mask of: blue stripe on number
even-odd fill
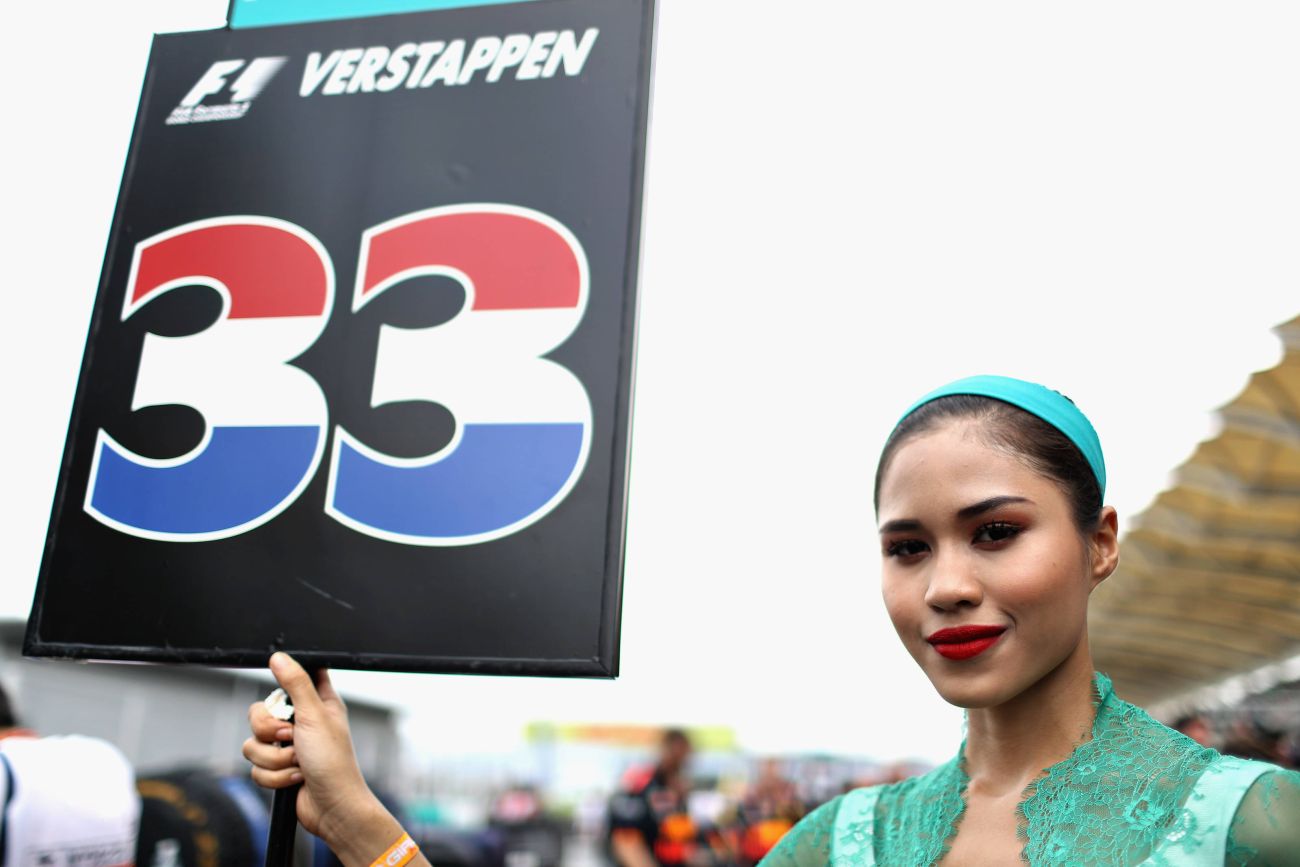
[[[584,429],[581,423],[466,424],[456,449],[441,461],[421,467],[400,467],[377,463],[339,440],[334,509],[358,522],[389,533],[432,539],[451,539],[497,531],[533,515],[563,489],[581,457]]]
[[[294,491],[311,467],[322,431],[318,426],[277,426],[273,427],[214,427],[208,447],[190,462],[166,468],[138,465],[102,444],[92,505],[102,514],[122,524],[152,532],[182,534],[210,533],[237,527],[272,510]]]

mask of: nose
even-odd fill
[[[962,552],[950,550],[932,558],[928,585],[925,596],[925,603],[937,611],[950,612],[963,606],[976,607],[982,602],[983,588],[976,572],[975,564],[967,557],[962,556]]]

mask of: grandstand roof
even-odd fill
[[[1219,410],[1222,432],[1201,444],[1175,474],[1175,484],[1135,518],[1122,543],[1119,570],[1096,591],[1091,612],[1091,639],[1096,666],[1112,676],[1120,693],[1132,701],[1173,712],[1186,707],[1234,700],[1247,692],[1300,676],[1300,321],[1300,316],[1276,328],[1286,352],[1276,367],[1253,374],[1243,392]]]

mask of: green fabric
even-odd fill
[[[1300,866],[1300,773],[1280,770],[1267,765],[1268,769],[1254,781],[1240,800],[1227,834],[1225,863],[1231,867],[1275,865]]]
[[[900,422],[922,405],[939,398],[952,395],[973,395],[993,398],[1018,407],[1042,419],[1065,434],[1082,453],[1096,476],[1101,494],[1104,499],[1107,478],[1104,457],[1098,435],[1088,418],[1067,398],[1058,392],[1036,383],[1009,377],[992,375],[980,375],[960,379],[937,388],[912,404],[900,419]]]
[[[1226,865],[1300,865],[1300,775],[1271,765],[1221,756],[1155,721],[1147,713],[1115,696],[1108,677],[1096,675],[1097,711],[1090,736],[1063,761],[1049,768],[1024,794],[1018,818],[1023,860],[1030,864],[1069,867],[1108,865],[1168,867],[1216,867]],[[920,867],[939,863],[958,830],[967,780],[961,754],[925,775],[886,786],[856,790],[811,812],[773,850],[760,867],[894,867]]]

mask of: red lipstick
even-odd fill
[[[969,625],[938,630],[926,638],[936,651],[948,659],[963,660],[972,658],[982,653],[994,645],[1005,631],[1007,627],[997,626]]]

